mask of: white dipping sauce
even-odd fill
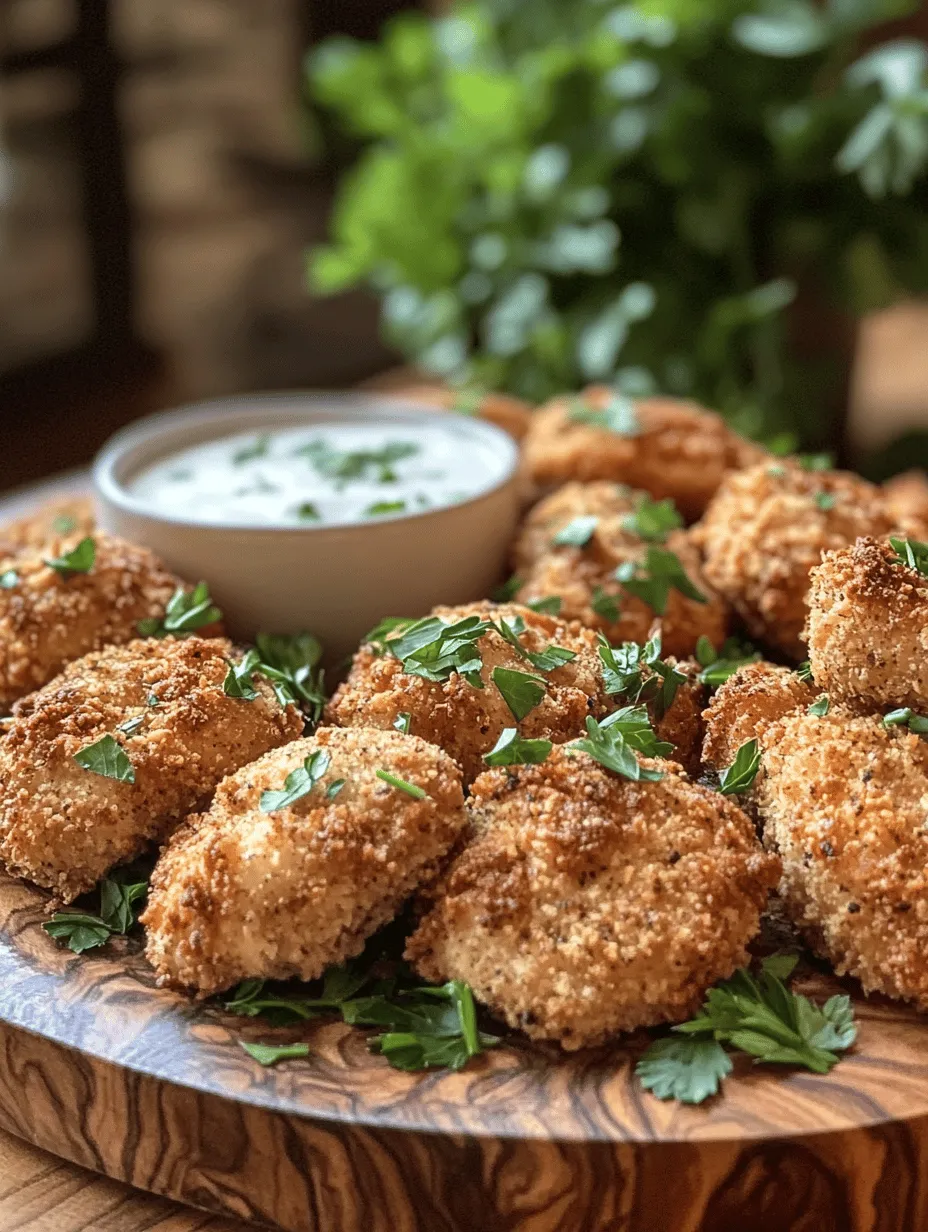
[[[235,434],[199,444],[165,457],[136,474],[127,485],[131,495],[169,516],[206,524],[286,527],[360,523],[418,513],[467,500],[498,485],[507,477],[509,458],[498,456],[491,446],[454,432],[454,419],[437,413],[427,426],[412,428],[406,423],[370,420]]]

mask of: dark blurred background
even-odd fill
[[[323,236],[335,179],[331,159],[322,160],[301,106],[304,49],[335,32],[373,40],[387,17],[407,4],[377,0],[0,0],[0,489],[86,462],[115,427],[141,414],[179,402],[251,389],[346,385],[363,380],[400,362],[378,339],[376,305],[361,292],[313,302],[305,290],[304,252]],[[864,322],[855,379],[850,431],[869,449],[928,417],[928,307],[907,303]]]

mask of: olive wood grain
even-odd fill
[[[48,907],[43,893],[5,877],[0,880],[0,1126],[92,1170],[215,1212],[277,1224],[293,1232],[617,1232],[870,1231],[921,1232],[928,1224],[928,1023],[902,1006],[855,996],[861,1027],[860,1045],[831,1076],[741,1069],[727,1084],[724,1097],[698,1109],[661,1102],[641,1090],[630,1071],[643,1040],[568,1056],[514,1039],[459,1073],[403,1074],[367,1050],[365,1033],[325,1019],[296,1031],[275,1030],[155,988],[150,971],[132,942],[79,957],[57,947],[39,926]],[[308,1039],[312,1058],[263,1070],[237,1046],[237,1039]],[[837,990],[837,981],[813,973],[803,987],[819,997]]]

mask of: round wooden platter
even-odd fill
[[[49,906],[44,893],[0,876],[0,1125],[48,1150],[137,1186],[209,1209],[305,1232],[625,1232],[825,1232],[848,1229],[922,1232],[928,1223],[928,1022],[902,1006],[856,996],[860,1043],[831,1075],[739,1068],[721,1097],[697,1109],[659,1101],[641,1089],[631,1071],[644,1039],[569,1056],[513,1038],[460,1073],[402,1074],[368,1051],[365,1032],[323,1019],[296,1030],[276,1030],[157,988],[136,943],[121,942],[80,957],[58,947],[40,927]],[[308,1039],[311,1057],[262,1070],[238,1045],[238,1039],[287,1040]],[[815,971],[798,984],[821,998],[839,989],[837,981]]]

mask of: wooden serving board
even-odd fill
[[[40,927],[48,905],[42,892],[0,876],[0,1126],[83,1166],[204,1208],[307,1232],[779,1232],[922,1232],[928,1225],[928,1022],[902,1006],[856,996],[860,1043],[830,1076],[742,1069],[726,1082],[724,1096],[698,1109],[660,1102],[642,1090],[630,1072],[643,1040],[568,1056],[514,1038],[459,1073],[404,1074],[367,1050],[365,1032],[325,1020],[292,1030],[274,1030],[157,988],[134,941],[79,957],[57,946]],[[240,1049],[237,1039],[309,1040],[312,1057],[263,1070]],[[799,983],[803,991],[823,998],[840,988],[836,980],[815,972]]]

